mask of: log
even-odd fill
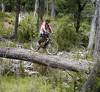
[[[83,62],[73,61],[63,57],[55,55],[43,55],[34,53],[30,50],[21,48],[0,48],[0,57],[14,59],[26,61],[34,63],[40,64],[54,68],[58,68],[60,69],[73,71],[77,72],[82,71],[86,71],[90,68],[91,64],[90,63],[85,61]]]

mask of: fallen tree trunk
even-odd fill
[[[34,63],[36,63],[48,66],[53,68],[57,68],[65,70],[76,71],[74,72],[83,71],[87,71],[90,67],[90,63],[85,61],[83,62],[73,61],[66,58],[60,57],[62,56],[52,55],[43,55],[34,53],[33,54],[31,50],[24,49],[18,48],[0,48],[0,57],[8,58],[13,59],[15,59],[27,61]]]

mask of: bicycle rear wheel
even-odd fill
[[[53,55],[57,54],[58,50],[58,45],[55,40],[50,40],[50,41],[46,49],[47,53],[51,55]]]

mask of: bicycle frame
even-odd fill
[[[44,48],[45,49],[48,45],[50,41],[50,40],[49,36],[48,38],[45,38],[44,41],[39,44],[41,48]]]
[[[46,49],[46,52],[51,55],[52,54],[53,55],[57,53],[58,49],[58,45],[54,39],[52,39],[52,35],[51,34],[46,38],[43,40],[45,41],[41,40],[42,38],[40,39],[41,41],[40,42],[39,44],[39,40],[36,41],[36,45],[34,41],[33,40],[33,45],[31,42],[31,46],[30,44],[32,50],[37,51],[41,48]]]

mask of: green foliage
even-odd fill
[[[0,18],[1,16],[0,21],[0,35],[5,36],[11,35],[12,33],[12,29],[13,31],[12,27],[13,29],[14,19],[14,13],[9,14],[11,13],[6,13],[0,12]]]
[[[88,39],[90,28],[90,26],[88,22],[87,21],[83,21],[81,24],[80,29],[80,35],[79,33],[80,37],[81,40],[79,41],[84,45],[82,46],[87,47],[88,43]]]
[[[0,88],[2,88],[2,91],[5,92],[16,92],[14,91],[19,92],[78,92],[80,89],[82,85],[86,78],[86,75],[82,73],[78,74],[80,73],[76,73],[67,71],[62,71],[53,69],[49,69],[46,75],[45,76],[39,75],[41,74],[34,75],[30,77],[20,77],[20,76],[16,78],[16,75],[15,77],[13,76],[1,76],[0,84]]]
[[[23,19],[19,25],[20,25],[18,29],[18,41],[24,42],[26,41],[33,40],[31,39],[37,37],[38,33],[36,29],[36,26],[35,19],[33,19],[33,15],[31,14],[28,15]]]
[[[15,92],[17,89],[17,92],[67,92],[65,91],[69,92],[73,92],[72,88],[68,88],[68,89],[62,85],[61,80],[54,86],[56,87],[53,87],[52,83],[49,82],[47,77],[43,76],[38,76],[40,77],[35,76],[31,77],[28,78],[26,77],[22,78],[20,76],[17,80],[13,77],[3,77],[2,79],[2,83],[1,88],[3,84],[5,86],[2,88],[3,92]]]
[[[5,13],[1,12],[0,13],[0,21],[3,21],[4,19]]]
[[[0,42],[0,47],[16,47],[16,43],[11,41],[5,40],[1,41]]]
[[[90,30],[90,26],[88,22],[89,21],[84,21],[82,22],[81,23],[80,30],[81,34],[87,34]]]
[[[60,13],[67,14],[65,13],[69,14],[68,13],[74,14],[77,13],[78,9],[79,5],[78,7],[78,1],[80,1],[80,5],[85,5],[83,4],[87,1],[85,0],[56,0],[57,11]],[[90,12],[92,8],[90,3],[88,2],[85,8],[84,8],[87,13],[91,13]]]
[[[0,35],[3,36],[8,36],[12,34],[12,31],[11,30],[13,29],[9,28],[7,30],[1,22],[0,23]]]
[[[95,90],[94,88],[93,92],[97,92],[100,91],[100,78],[99,73],[95,80]]]
[[[34,9],[35,0],[24,0],[25,1],[24,3],[23,0],[21,2],[22,2],[25,4],[24,8],[29,11],[33,11]]]
[[[71,48],[77,44],[79,39],[78,36],[78,35],[75,31],[75,30],[74,26],[72,22],[69,18],[68,16],[66,17],[64,17],[59,20],[59,23],[61,23],[57,31],[56,32],[56,39],[59,46],[60,51],[61,50],[65,50],[69,51]]]
[[[65,14],[69,12],[70,13],[72,13],[72,10],[74,13],[77,9],[77,4],[76,0],[56,0],[57,10],[59,12]]]
[[[24,9],[29,11],[33,11],[34,9],[35,0],[20,0],[21,9],[23,9],[24,7]],[[15,0],[3,0],[3,4],[4,3],[6,7],[5,6],[5,10],[10,12],[16,10],[16,7],[15,9],[17,1]],[[1,4],[2,0],[0,2]]]
[[[7,29],[4,25],[4,23],[2,22],[0,22],[0,35],[3,36],[7,36],[13,33],[12,32],[11,30],[13,29],[9,28]]]
[[[59,46],[59,50],[64,50],[69,51],[76,47],[79,48],[80,46],[80,45],[84,47],[87,47],[88,43],[88,31],[90,30],[90,26],[87,20],[86,20],[82,22],[81,21],[80,28],[80,32],[78,33],[76,33],[73,21],[71,17],[71,15],[67,15],[69,16],[63,16],[63,17],[58,19],[57,17],[56,22],[54,19],[54,22],[53,20],[51,24],[53,25],[52,28],[53,29],[55,34],[55,38]]]
[[[5,10],[10,12],[15,9],[15,7],[16,1],[14,0],[1,0],[1,2],[3,2],[5,6]]]

